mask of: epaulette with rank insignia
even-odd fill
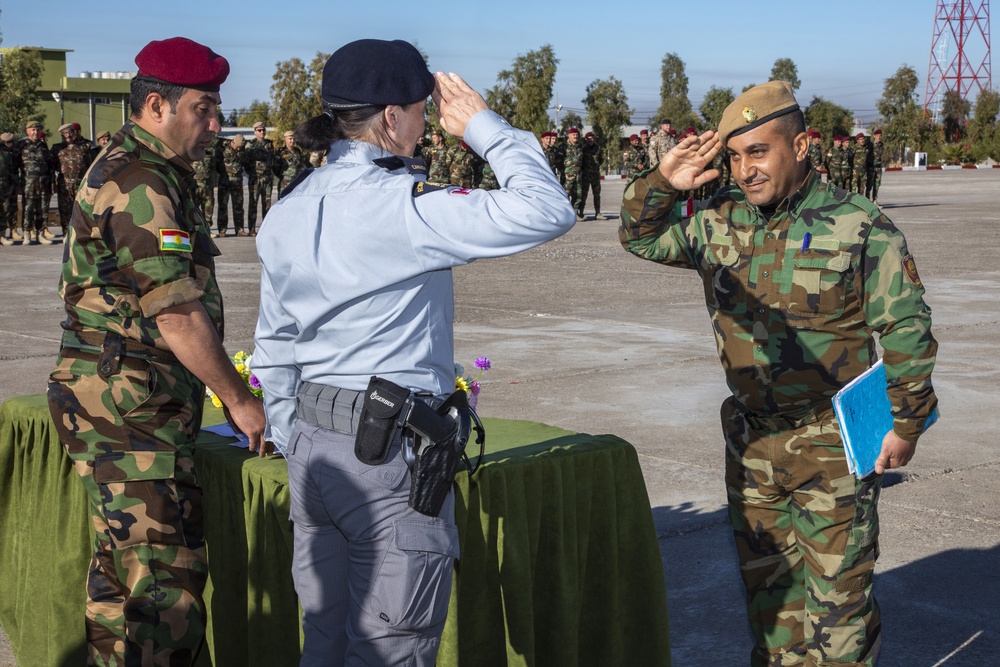
[[[412,195],[416,197],[433,192],[440,191],[446,191],[454,186],[447,183],[438,183],[426,181],[418,181],[414,183],[412,190]]]

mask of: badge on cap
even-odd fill
[[[164,251],[187,252],[192,252],[192,247],[189,233],[175,229],[159,229],[160,243],[160,250]]]
[[[922,288],[922,283],[920,279],[916,268],[914,259],[911,254],[907,254],[902,259],[902,265],[907,277],[912,284],[918,288]]]
[[[757,113],[753,108],[749,107],[745,107],[742,112],[742,114],[747,123],[751,123],[757,120]]]

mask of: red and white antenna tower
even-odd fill
[[[970,95],[982,90],[991,90],[991,60],[990,49],[989,0],[937,0],[924,106],[925,116],[931,114],[937,123],[945,91],[956,91],[964,99],[968,100]]]

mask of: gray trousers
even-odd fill
[[[419,514],[407,506],[411,478],[396,440],[385,463],[373,467],[360,462],[354,454],[354,437],[315,426],[299,419],[290,439],[287,456],[294,538],[293,579],[303,612],[304,643],[301,666],[347,666],[434,665],[448,609],[454,562],[459,553],[458,531],[454,519],[454,491],[449,494],[438,519]]]

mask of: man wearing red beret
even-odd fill
[[[852,173],[850,189],[864,197],[866,191],[871,159],[870,145],[867,142],[866,134],[860,132],[854,137],[856,144],[854,147],[854,153],[852,165]]]
[[[644,169],[645,161],[645,154],[641,149],[640,139],[638,134],[632,134],[629,138],[629,142],[630,146],[624,151],[623,158],[625,171],[626,181],[630,181],[640,172]]]
[[[194,197],[193,161],[201,160],[218,130],[219,88],[229,73],[229,62],[203,45],[180,37],[150,43],[137,55],[138,75],[131,81],[131,117],[100,154],[79,190],[66,239],[60,291],[67,311],[59,356],[48,383],[49,407],[57,432],[90,498],[94,551],[87,582],[86,632],[92,665],[191,665],[203,639],[206,615],[202,595],[207,575],[200,488],[195,475],[192,447],[200,428],[206,384],[220,397],[235,425],[248,435],[251,450],[263,452],[264,409],[236,372],[222,345],[222,300],[214,269],[215,246]]]
[[[821,174],[824,168],[824,157],[821,142],[821,132],[814,130],[810,130],[808,134],[810,142],[809,153],[808,153],[810,164],[817,174]]]

